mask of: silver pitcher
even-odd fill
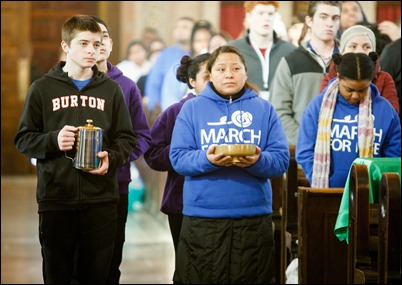
[[[79,126],[78,129],[79,129],[76,135],[76,153],[75,158],[67,157],[73,161],[73,166],[78,169],[81,169],[85,171],[92,170],[98,168],[100,164],[100,159],[97,155],[102,149],[103,131],[101,128],[93,126],[93,122],[90,118],[86,120],[87,124],[84,126]]]

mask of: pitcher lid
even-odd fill
[[[101,130],[101,128],[93,126],[93,120],[91,119],[87,119],[86,122],[87,122],[85,126],[79,126],[78,128],[82,129],[95,130]]]

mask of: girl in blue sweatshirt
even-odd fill
[[[222,46],[214,51],[208,63],[207,68],[210,74],[210,81],[205,89],[195,98],[184,103],[175,123],[170,150],[170,159],[174,170],[185,177],[183,193],[183,221],[176,259],[175,282],[188,284],[215,283],[275,283],[275,257],[272,224],[272,190],[269,179],[283,174],[287,169],[289,161],[288,143],[280,121],[272,105],[267,101],[261,98],[247,81],[247,71],[244,58],[237,48],[230,46]],[[240,162],[233,162],[232,157],[215,152],[215,145],[220,144],[244,144],[251,143],[257,145],[256,154],[239,158]]]
[[[388,100],[380,95],[377,88],[371,81],[374,74],[374,66],[378,56],[374,51],[367,55],[363,53],[334,54],[333,59],[337,69],[337,77],[331,80],[327,88],[318,96],[313,99],[303,113],[299,131],[298,142],[296,146],[296,160],[302,167],[313,188],[344,187],[346,182],[350,167],[354,160],[359,157],[401,157],[401,130],[399,116]]]

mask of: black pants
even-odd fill
[[[169,214],[168,217],[169,226],[171,234],[173,241],[175,253],[175,257],[177,255],[177,251],[180,235],[182,224],[183,219],[183,215],[175,214]],[[173,282],[173,284],[176,284],[176,282]]]
[[[123,248],[125,240],[125,228],[127,219],[128,209],[128,194],[120,194],[118,208],[117,227],[115,245],[111,262],[109,273],[107,279],[106,284],[119,284],[121,273],[119,268],[122,261],[123,252]],[[73,277],[70,284],[80,284],[78,277],[78,270],[77,266],[78,262],[78,251],[77,249],[75,259],[76,259]]]
[[[275,284],[275,251],[271,215],[264,216],[233,219],[222,218],[218,219],[212,219],[184,216],[176,258],[176,267],[174,277],[175,283],[194,284]]]
[[[121,274],[119,267],[122,261],[123,252],[123,248],[125,240],[125,230],[128,212],[128,194],[120,194],[119,202],[118,207],[117,228],[115,244],[112,261],[110,266],[109,275],[107,279],[107,284],[119,284],[119,281]]]
[[[73,273],[76,250],[78,250],[77,267],[77,271],[78,279],[81,284],[85,283],[102,284],[106,283],[115,243],[117,215],[117,204],[106,204],[91,205],[76,211],[49,212],[39,213],[39,236],[43,261],[43,275],[45,284],[69,284],[73,278]]]
[[[183,215],[173,214],[169,214],[168,217],[169,226],[171,234],[173,241],[175,252],[177,252],[177,248],[179,240],[182,223],[183,219]]]

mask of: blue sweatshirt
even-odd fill
[[[133,129],[137,139],[137,143],[125,164],[120,168],[118,170],[117,174],[119,185],[119,190],[120,194],[128,194],[128,185],[131,181],[130,162],[135,160],[145,153],[149,146],[151,139],[150,129],[148,123],[142,104],[142,98],[141,93],[136,83],[129,78],[123,75],[120,69],[107,62],[108,71],[107,75],[118,83],[123,92],[124,97],[130,116]]]
[[[336,105],[331,126],[331,143],[330,166],[329,187],[344,187],[351,165],[355,159],[359,157],[358,148],[358,124],[357,120],[359,111],[359,106],[350,104],[344,100],[342,96],[338,94]],[[374,144],[373,157],[401,157],[401,129],[399,117],[395,110],[386,98],[381,97],[376,86],[371,83],[372,111],[374,118]],[[326,90],[325,88],[322,93],[311,101],[303,114],[299,130],[298,142],[296,146],[296,160],[302,166],[307,178],[311,184],[314,155],[314,149],[316,141],[318,126],[318,119],[324,94]]]
[[[281,175],[288,169],[289,157],[288,143],[280,121],[272,105],[267,101],[261,98],[253,91],[247,88],[242,96],[231,103],[217,94],[208,82],[207,87],[195,98],[185,102],[177,118],[173,131],[170,149],[170,159],[173,167],[177,172],[185,177],[183,193],[183,215],[210,218],[232,218],[264,215],[272,213],[272,190],[269,179]],[[214,165],[208,161],[206,154],[207,149],[213,144],[226,144],[244,143],[252,143],[258,145],[261,149],[261,155],[254,165],[244,168],[235,166],[227,167],[221,167]]]
[[[161,98],[162,86],[165,74],[168,72],[173,72],[173,70],[169,70],[174,62],[179,61],[184,55],[188,55],[190,51],[183,50],[179,45],[175,45],[170,47],[163,49],[158,56],[156,61],[150,70],[146,79],[145,90],[145,96],[148,102],[147,106],[149,110],[153,110],[156,106],[156,105],[161,103]]]

